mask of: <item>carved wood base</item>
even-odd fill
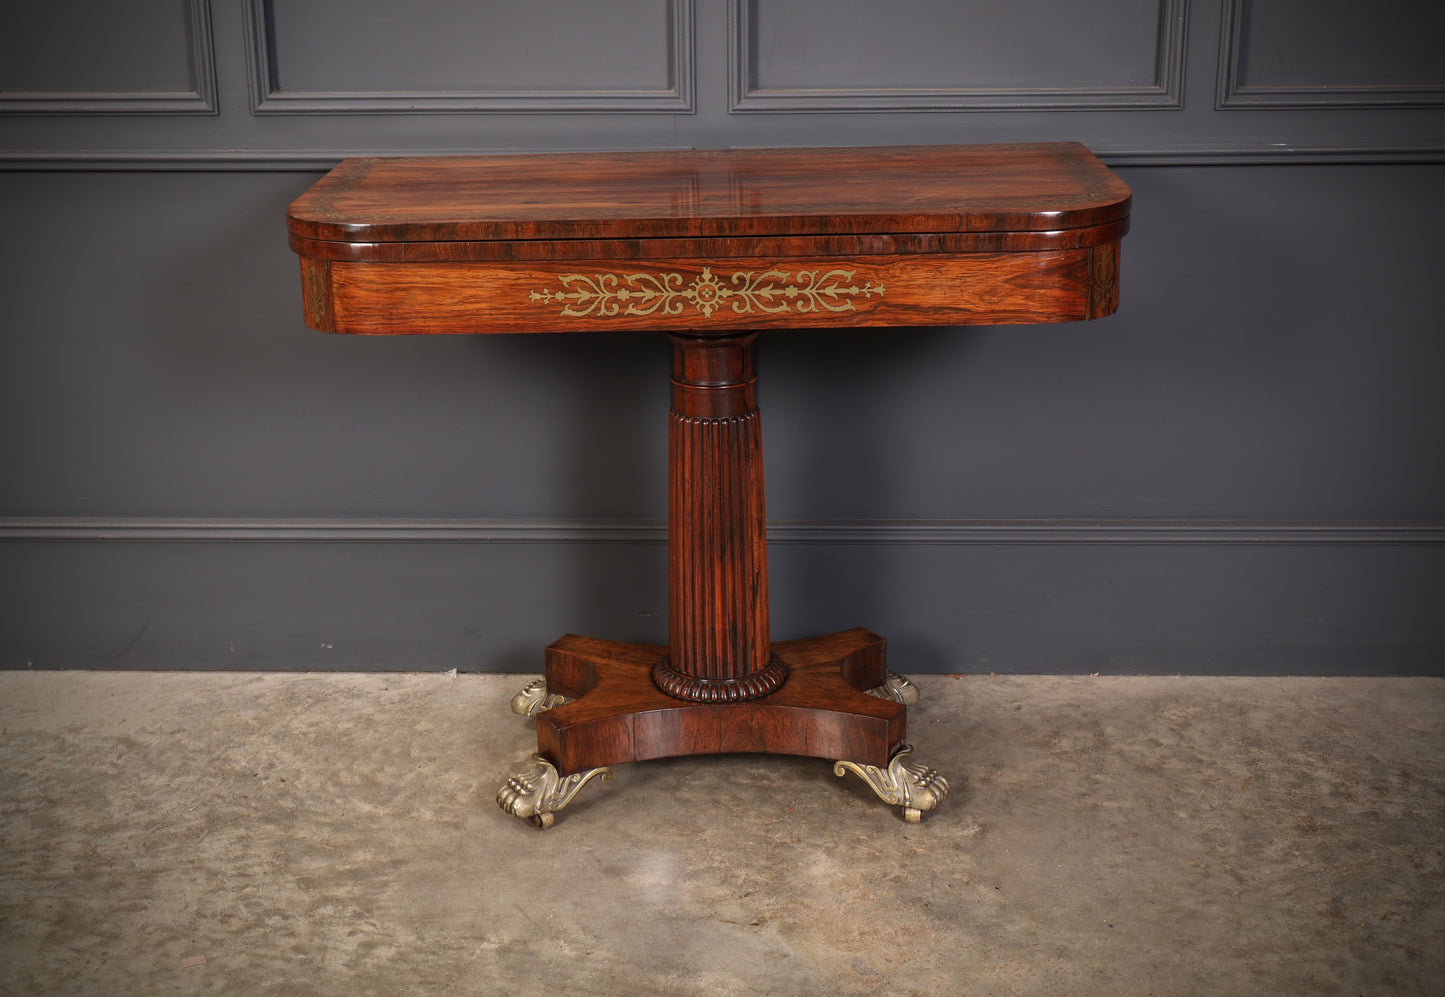
[[[733,752],[754,752],[852,760],[883,768],[906,739],[906,705],[865,693],[886,681],[886,641],[860,628],[829,635],[772,643],[772,654],[789,669],[783,686],[763,697],[745,702],[715,703],[682,701],[667,695],[653,684],[652,670],[669,652],[664,646],[616,642],[572,635],[559,639],[546,649],[547,694],[570,697],[573,701],[537,715],[538,750],[563,776],[598,767],[664,757]]]

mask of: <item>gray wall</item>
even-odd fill
[[[0,281],[0,667],[537,669],[542,645],[567,630],[626,639],[665,640],[664,469],[667,345],[650,335],[366,339],[323,336],[303,328],[296,263],[285,242],[284,206],[345,154],[1081,139],[1136,190],[1118,315],[1085,326],[773,333],[761,340],[775,636],[866,625],[886,635],[903,671],[1445,673],[1445,349],[1436,305],[1444,256],[1432,227],[1445,209],[1445,17],[1433,3],[1223,0],[1016,0],[639,0],[397,4],[383,0],[73,0],[12,11],[0,43],[0,206],[8,239]]]

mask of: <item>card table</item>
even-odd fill
[[[545,828],[583,786],[618,763],[722,752],[793,754],[834,760],[836,774],[854,773],[914,822],[945,798],[947,780],[910,757],[905,717],[917,687],[887,668],[885,639],[864,629],[776,642],[770,634],[762,453],[752,342],[769,330],[1017,324],[1090,320],[1117,309],[1119,245],[1128,228],[1131,197],[1128,187],[1079,143],[361,158],[345,160],[296,200],[288,210],[289,243],[298,255],[306,323],[319,331],[356,334],[486,334],[646,330],[667,334],[672,352],[668,487],[669,626],[666,646],[566,635],[545,649],[545,676],[514,699],[513,710],[537,717],[537,754],[497,794],[502,809]]]

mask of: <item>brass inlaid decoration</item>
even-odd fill
[[[303,258],[301,268],[305,313],[313,318],[319,325],[329,326],[330,321],[329,294],[327,284],[327,262]]]
[[[723,282],[709,268],[705,267],[689,284],[682,273],[582,274],[559,275],[563,289],[534,291],[528,296],[534,304],[561,304],[563,317],[677,316],[690,305],[709,318],[724,305],[739,315],[856,311],[855,299],[881,297],[886,289],[867,280],[860,286],[855,280],[856,271],[842,269],[797,271],[734,272]]]

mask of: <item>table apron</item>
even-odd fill
[[[737,260],[679,259],[548,262],[354,262],[301,258],[308,325],[324,331],[361,334],[495,333],[650,330],[719,333],[743,329],[1039,323],[1082,320],[1112,313],[1117,301],[1117,242],[1063,251]]]

